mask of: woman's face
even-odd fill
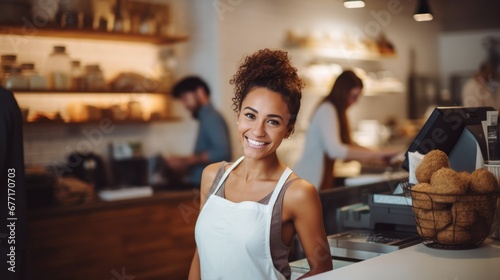
[[[357,102],[358,99],[361,94],[362,88],[360,87],[356,87],[352,89],[351,90],[348,94],[347,101],[347,107],[349,107],[353,104]]]
[[[284,138],[288,137],[294,127],[288,125],[290,120],[290,115],[287,104],[283,100],[280,94],[263,87],[257,87],[250,91],[245,98],[242,103],[241,109],[238,115],[238,132],[245,157],[256,159],[265,157],[274,154]]]

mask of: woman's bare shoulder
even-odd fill
[[[225,162],[216,162],[218,163],[213,163],[206,166],[203,171],[203,176],[214,176],[216,175],[218,171]]]
[[[291,184],[286,192],[288,200],[292,200],[294,202],[299,202],[304,200],[305,199],[310,199],[311,197],[315,197],[319,196],[317,190],[313,184],[306,180],[302,178],[298,177],[294,174],[292,178],[296,178]]]
[[[227,166],[227,162],[222,161],[224,162],[219,162],[210,164],[205,167],[202,174],[201,190],[205,193],[209,193],[208,192],[219,171],[223,166]]]

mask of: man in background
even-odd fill
[[[194,76],[190,76],[181,80],[175,84],[172,91],[174,97],[180,99],[185,108],[190,111],[193,117],[198,120],[199,124],[195,146],[194,153],[188,156],[174,156],[165,158],[166,174],[169,187],[182,188],[199,188],[201,181],[202,171],[208,164],[221,161],[231,161],[231,149],[229,133],[227,125],[223,117],[213,106],[210,100],[210,90],[205,81],[198,77]]]
[[[491,106],[498,110],[500,109],[500,99],[498,85],[498,73],[496,68],[490,62],[482,62],[476,74],[472,77],[464,84],[461,95],[462,99],[462,105],[469,107],[474,107]]]
[[[24,185],[23,126],[23,120],[21,112],[12,92],[0,87],[0,279],[4,280],[27,279],[27,241],[28,235],[26,211],[26,195]]]

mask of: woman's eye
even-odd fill
[[[255,119],[255,115],[251,113],[245,113],[245,116],[250,119]]]
[[[268,122],[272,125],[278,125],[281,123],[279,121],[275,120],[269,120]]]

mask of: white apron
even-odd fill
[[[270,230],[273,207],[283,185],[292,172],[289,168],[284,171],[275,188],[268,204],[264,205],[253,201],[246,201],[235,203],[215,195],[232,170],[243,160],[242,156],[225,172],[212,195],[210,195],[200,213],[195,228],[195,237],[200,260],[201,276],[203,280],[225,280],[244,279],[253,280],[260,279],[265,280],[280,279],[286,279],[280,272],[276,270],[273,264],[270,247]]]

